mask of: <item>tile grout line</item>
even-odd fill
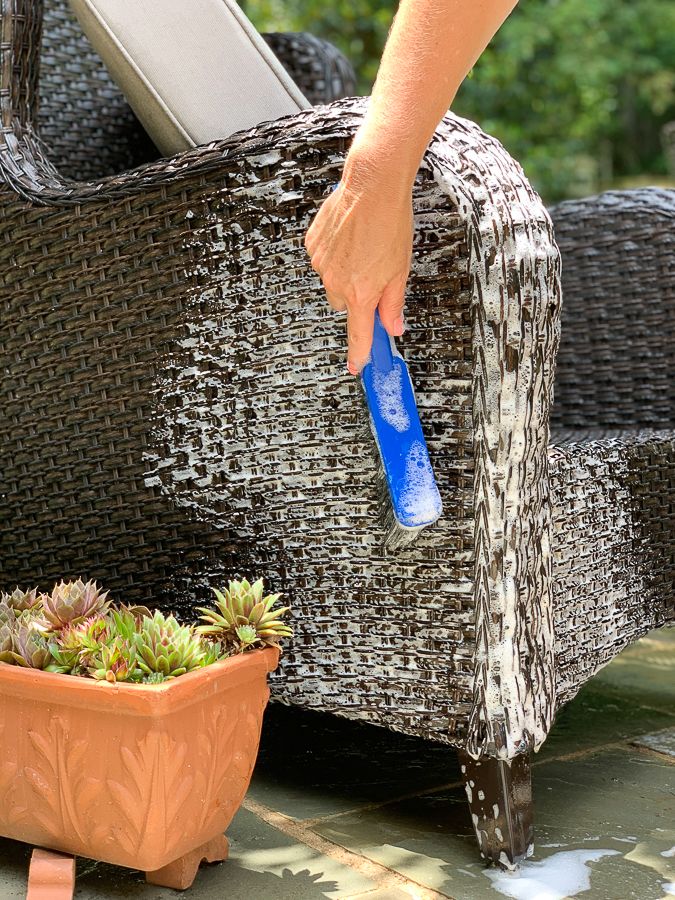
[[[297,841],[355,871],[374,882],[377,889],[397,888],[415,900],[453,900],[449,896],[423,886],[390,868],[342,846],[310,830],[304,823],[286,816],[256,801],[246,798],[243,803],[243,807],[268,824]]]

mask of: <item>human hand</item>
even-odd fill
[[[405,288],[411,265],[413,230],[412,197],[411,187],[399,179],[389,179],[381,174],[371,173],[371,177],[351,178],[345,175],[337,188],[323,203],[305,236],[305,246],[310,256],[312,266],[322,279],[329,303],[334,310],[347,312],[348,351],[348,371],[355,376],[368,361],[372,342],[375,310],[379,309],[381,320],[388,333],[394,336],[402,335],[404,329],[403,314]]]

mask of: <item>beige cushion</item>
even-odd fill
[[[167,155],[220,138],[270,119],[293,113],[310,105],[266,43],[233,0],[68,0],[84,31],[145,128],[161,152]]]

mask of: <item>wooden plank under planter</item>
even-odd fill
[[[0,835],[44,847],[150,872],[164,868],[223,834],[244,798],[257,757],[263,713],[269,697],[266,675],[278,665],[279,650],[270,647],[233,657],[159,685],[114,684],[0,664]]]

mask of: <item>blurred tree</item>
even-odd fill
[[[369,94],[376,75],[379,61],[394,14],[398,4],[397,0],[335,0],[331,3],[326,3],[321,0],[240,0],[239,4],[260,31],[308,31],[330,41],[341,49],[353,64],[359,79],[359,94]]]
[[[522,164],[531,180],[547,200],[587,193],[609,186],[615,178],[643,173],[666,173],[665,161],[659,135],[664,123],[675,118],[675,0],[522,0],[462,86],[452,110],[479,122],[486,131],[495,135]],[[376,74],[378,62],[397,3],[393,0],[302,0],[245,0],[244,8],[260,30],[307,30],[329,39],[343,50],[359,71],[361,92],[368,93]]]
[[[486,131],[495,134],[522,163],[530,178],[549,200],[607,187],[618,176],[666,172],[659,136],[663,122],[675,117],[675,3],[671,0],[633,0],[632,4],[615,0],[522,0],[476,65],[472,78],[466,80],[453,107],[456,112],[478,120]]]

